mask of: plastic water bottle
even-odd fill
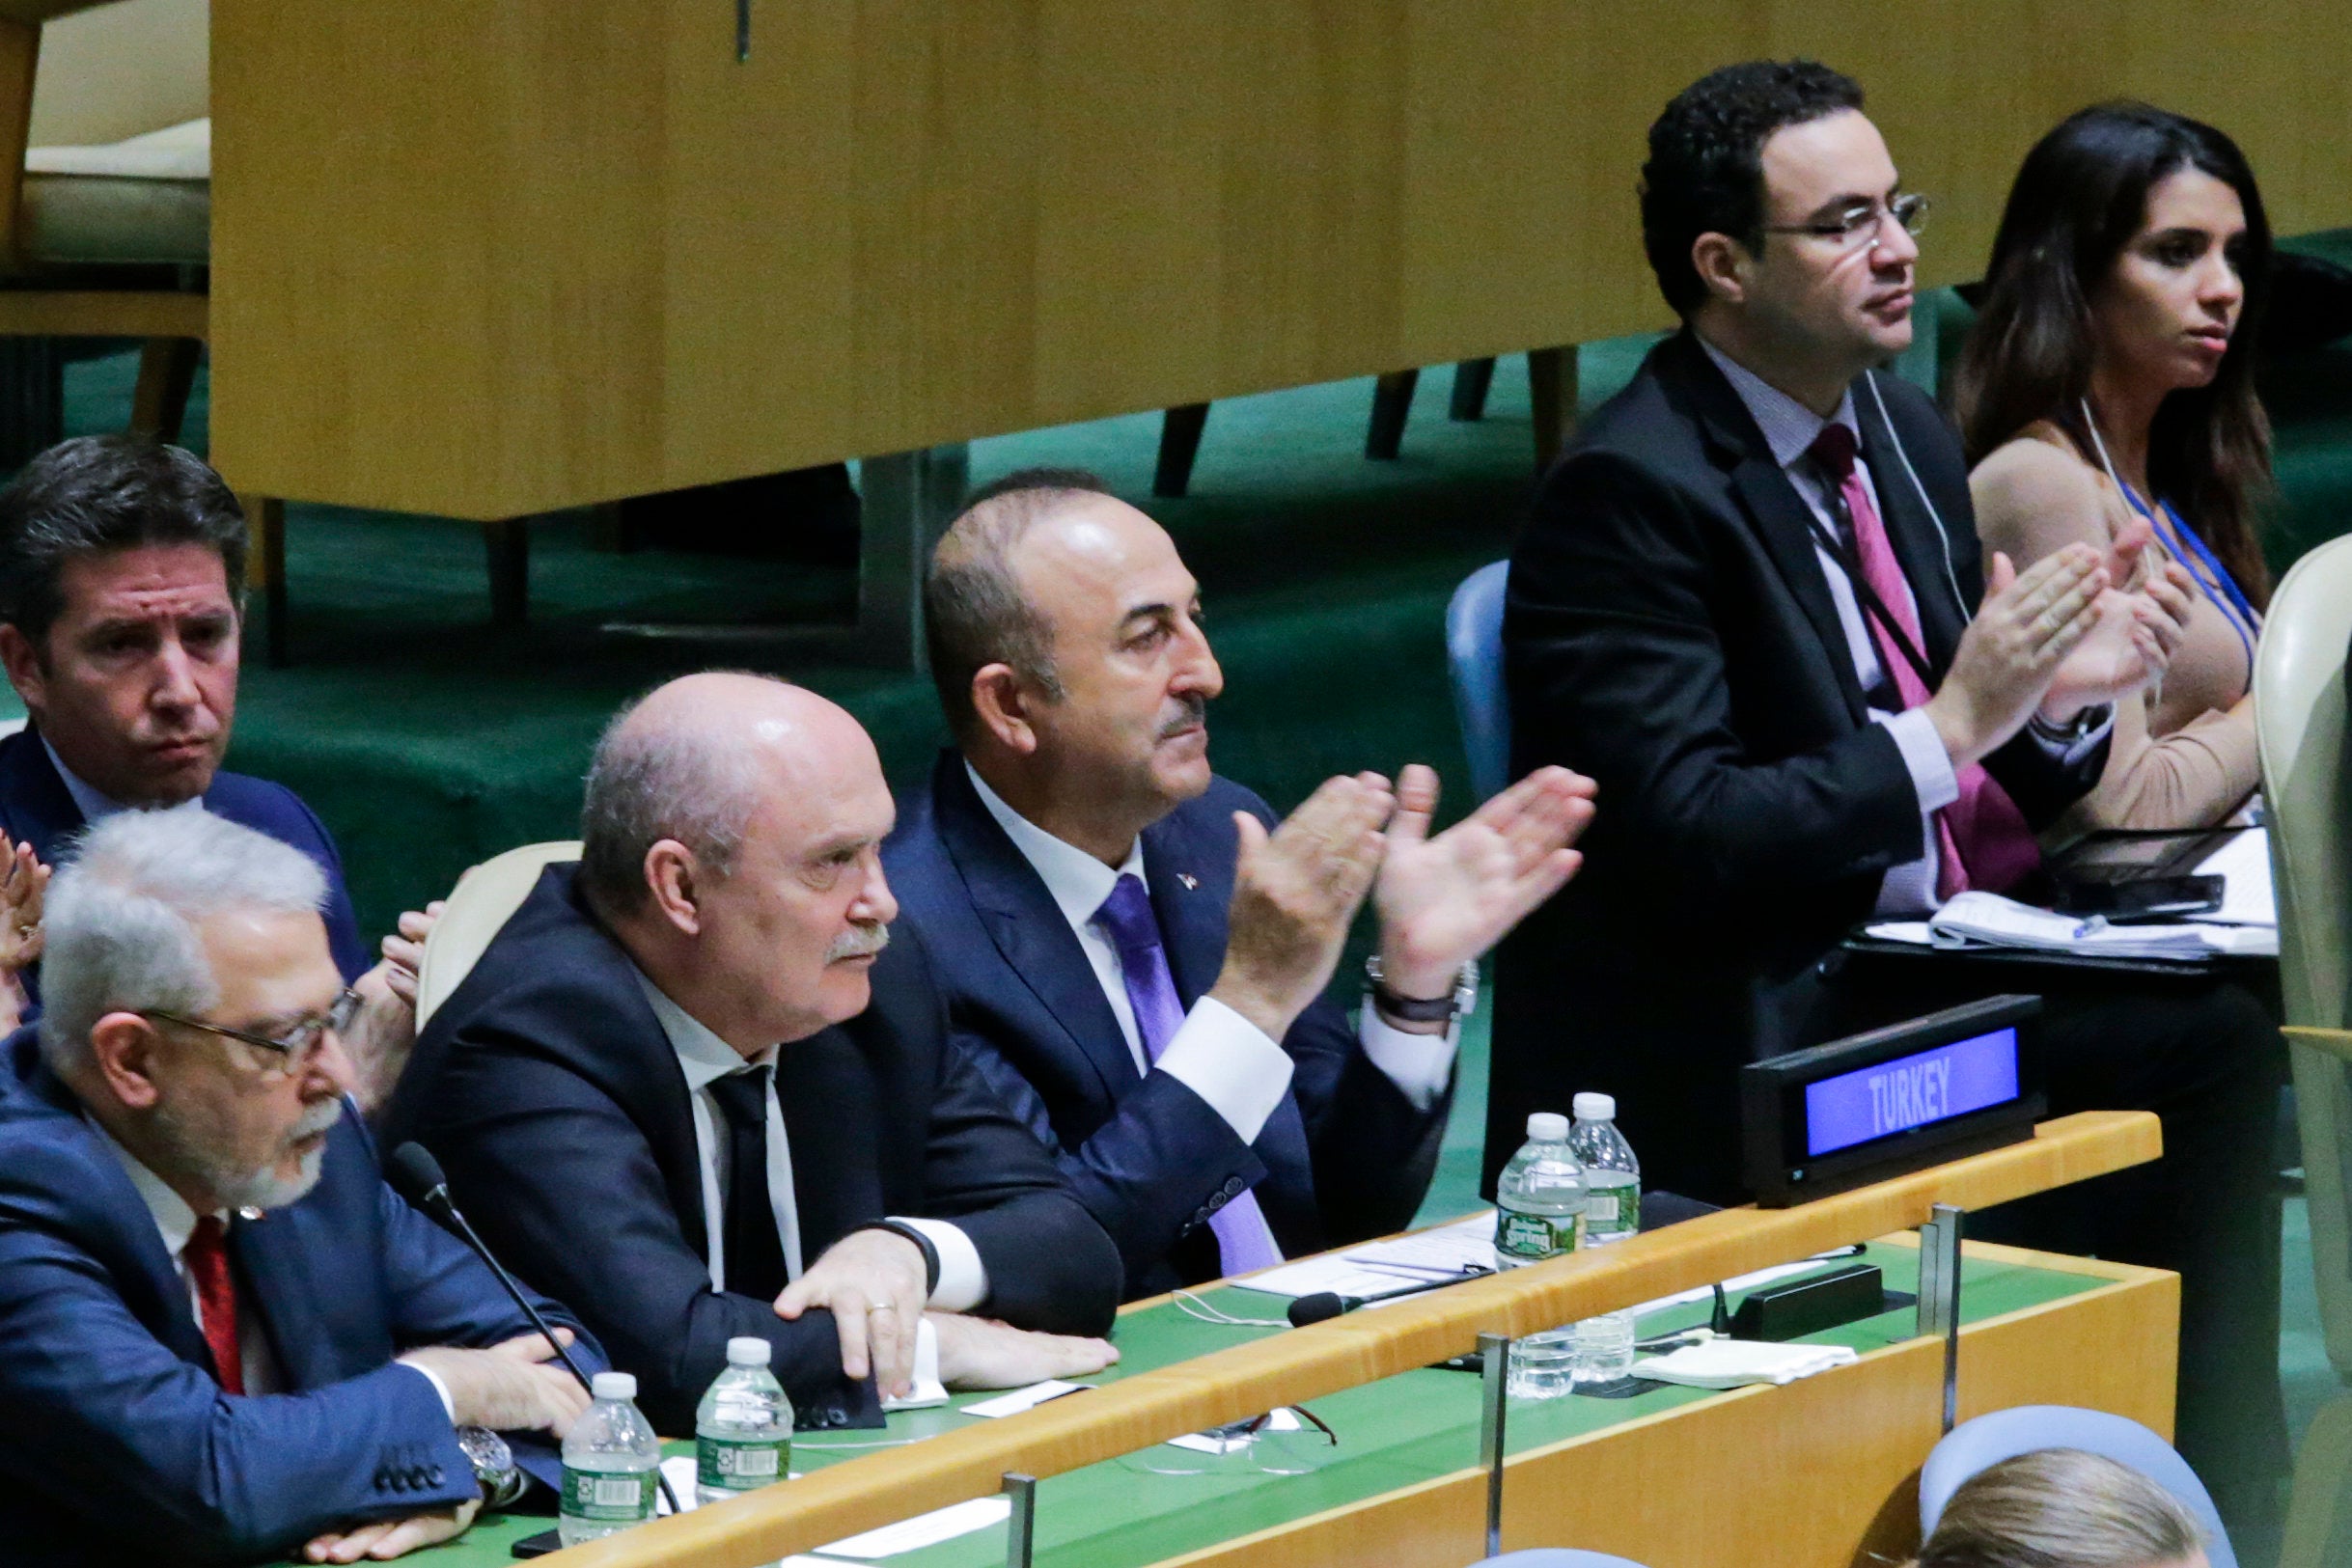
[[[1587,1092],[1574,1096],[1575,1124],[1569,1138],[1570,1149],[1583,1169],[1587,1193],[1584,1246],[1604,1246],[1639,1232],[1641,1195],[1639,1163],[1632,1149],[1614,1124],[1616,1104],[1610,1095]],[[1617,1311],[1575,1324],[1574,1380],[1580,1383],[1612,1383],[1628,1375],[1635,1358],[1636,1325],[1631,1311]]]
[[[1583,1173],[1568,1145],[1569,1122],[1557,1113],[1536,1113],[1528,1117],[1528,1140],[1504,1169],[1498,1182],[1495,1252],[1501,1269],[1522,1267],[1571,1252],[1581,1244],[1587,1201]],[[1533,1399],[1556,1398],[1573,1390],[1571,1327],[1521,1336],[1512,1347],[1506,1388],[1512,1396]]]
[[[731,1337],[727,1346],[728,1364],[701,1399],[697,1414],[697,1503],[722,1500],[787,1478],[794,1412],[781,1386],[769,1369],[772,1346],[757,1336]]]
[[[632,1402],[638,1389],[634,1374],[606,1370],[592,1379],[593,1403],[573,1424],[563,1444],[563,1482],[559,1517],[559,1538],[565,1548],[609,1536],[655,1517],[660,1455],[659,1441]]]

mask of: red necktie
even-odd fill
[[[1940,847],[1937,896],[1945,900],[1975,886],[1998,892],[2014,886],[2040,864],[2038,846],[2028,824],[2006,790],[1977,763],[1957,770],[1958,799],[1935,813]],[[1924,646],[1914,601],[1884,527],[1855,463],[1856,438],[1846,426],[1831,422],[1817,436],[1811,453],[1836,483],[1851,523],[1855,548],[1864,580],[1917,650]],[[1923,704],[1931,695],[1917,671],[1900,652],[1880,617],[1864,609],[1882,666],[1892,678],[1906,710]]]
[[[204,1334],[212,1354],[222,1389],[233,1395],[244,1393],[235,1289],[225,1244],[225,1224],[214,1216],[200,1217],[181,1255],[196,1288]]]

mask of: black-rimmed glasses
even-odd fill
[[[305,1070],[323,1037],[331,1032],[340,1037],[347,1032],[363,1003],[357,991],[346,987],[323,1014],[300,1020],[284,1034],[275,1038],[158,1008],[136,1009],[137,1017],[171,1023],[226,1037],[272,1053],[278,1060],[266,1070],[272,1078],[290,1078]]]

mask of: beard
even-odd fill
[[[153,1138],[177,1173],[195,1179],[229,1210],[284,1208],[299,1200],[315,1187],[322,1171],[324,1144],[302,1154],[295,1174],[290,1177],[279,1173],[279,1167],[295,1142],[332,1128],[342,1117],[344,1101],[338,1096],[308,1108],[272,1156],[258,1169],[245,1169],[216,1145],[208,1124],[183,1114],[167,1101],[158,1101],[150,1125]]]

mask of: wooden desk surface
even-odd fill
[[[1923,270],[1930,284],[1975,275],[2022,152],[2064,113],[2097,98],[2133,94],[2215,121],[2246,146],[2283,234],[2352,221],[2352,38],[2334,0],[2248,0],[2219,27],[2195,0],[1839,0],[1622,5],[1585,0],[975,0],[941,5],[755,2],[751,58],[738,63],[730,0],[411,0],[399,6],[218,0],[214,8],[213,458],[242,491],[485,519],[1022,428],[1638,330],[1665,321],[1640,251],[1634,191],[1647,125],[1673,91],[1726,60],[1811,53],[1857,75],[1910,183],[1937,198]]]
[[[1629,1400],[1572,1398],[1511,1407],[1506,1529],[1510,1546],[1570,1543],[1618,1553],[1655,1568],[1720,1568],[1726,1539],[1763,1535],[1770,1547],[1739,1557],[1744,1568],[1842,1568],[1864,1549],[1899,1561],[1916,1543],[1913,1473],[1938,1433],[1941,1342],[1914,1338],[1911,1309],[1900,1308],[1813,1336],[1862,1353],[1857,1364],[1783,1389],[1719,1392],[1656,1386]],[[1314,1400],[1313,1408],[1341,1437],[1304,1474],[1162,1474],[1172,1451],[1158,1446],[1044,1481],[1038,1494],[1038,1568],[1288,1568],[1330,1562],[1378,1562],[1385,1568],[1456,1568],[1476,1554],[1482,1528],[1484,1474],[1477,1469],[1480,1383],[1458,1372],[1420,1369]],[[2168,1347],[2175,1334],[2177,1280],[2158,1272],[1971,1244],[1963,1269],[1962,1415],[2025,1403],[2065,1403],[2114,1411],[2169,1431],[2173,1362],[2167,1353],[2113,1355],[2115,1345]],[[1161,1301],[1125,1313],[1119,1335],[1127,1360],[1105,1383],[1276,1332],[1202,1324]],[[818,1434],[794,1446],[794,1469],[812,1472],[980,1423],[942,1409],[894,1416],[887,1433]],[[497,1519],[418,1560],[419,1568],[493,1568],[514,1540],[549,1527],[544,1518]],[[1004,1527],[994,1526],[892,1560],[895,1568],[990,1568],[1004,1560]],[[1869,1246],[1892,1290],[1916,1283],[1916,1242],[1901,1234]],[[1646,1315],[1646,1334],[1704,1322],[1709,1307],[1698,1302]],[[1221,1288],[1208,1298],[1237,1316],[1266,1316],[1270,1298]]]

